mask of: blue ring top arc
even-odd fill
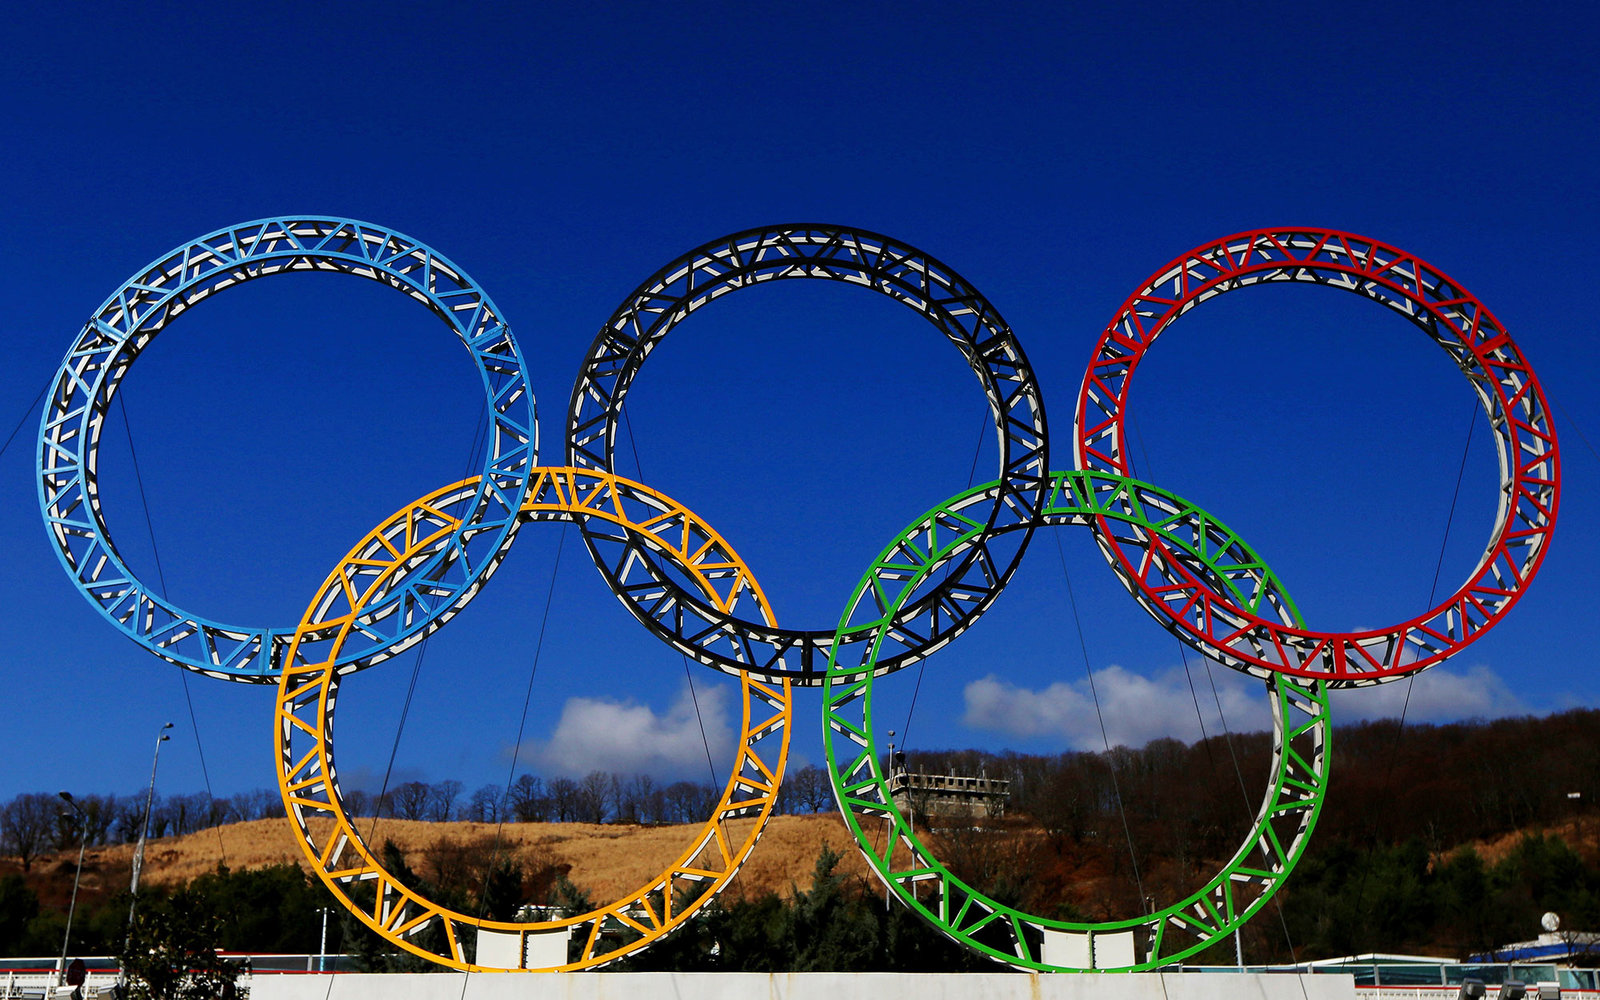
[[[54,376],[42,415],[36,455],[40,509],[62,565],[84,597],[129,638],[163,659],[214,677],[273,684],[295,628],[227,625],[181,610],[141,582],[118,554],[104,520],[97,493],[96,452],[106,412],[120,381],[141,350],[172,320],[203,298],[243,281],[295,270],[346,273],[385,283],[424,304],[463,340],[479,373],[493,425],[485,448],[479,489],[460,508],[461,523],[454,535],[363,614],[338,662],[348,671],[391,657],[438,627],[469,600],[500,561],[515,534],[530,469],[537,464],[537,422],[520,349],[491,299],[461,268],[426,245],[391,229],[350,219],[294,216],[259,220],[218,230],[162,255],[111,294],[88,321]]]

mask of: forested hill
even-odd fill
[[[1341,727],[1334,731],[1328,802],[1305,857],[1279,899],[1244,931],[1250,961],[1305,959],[1367,951],[1402,951],[1460,955],[1535,936],[1539,914],[1554,909],[1571,929],[1600,931],[1600,710],[1574,710],[1546,717],[1435,725],[1387,721]],[[1007,779],[1011,793],[1004,818],[931,830],[948,864],[1040,914],[1103,919],[1140,913],[1144,897],[1168,899],[1202,884],[1243,841],[1265,791],[1271,744],[1268,734],[1245,734],[1189,744],[1162,739],[1137,749],[1054,755],[910,749],[910,771]],[[415,816],[395,838],[410,867],[440,890],[472,897],[476,859],[502,819],[518,848],[520,901],[542,901],[560,881],[606,891],[595,878],[606,857],[640,856],[708,801],[711,789],[596,772],[580,780],[522,775],[509,792],[487,788],[463,797],[460,782],[409,783],[380,798],[368,797],[364,814]],[[276,795],[257,793],[212,803],[199,796],[174,796],[158,801],[157,833],[192,832],[152,843],[146,877],[157,897],[192,875],[217,868],[211,844],[235,873],[206,880],[209,894],[268,893],[292,911],[325,905],[321,886],[306,884],[285,824],[270,821]],[[766,926],[801,903],[823,843],[843,853],[829,905],[857,908],[862,935],[882,921],[882,889],[869,883],[841,824],[824,816],[833,809],[824,774],[810,766],[788,774],[781,808],[812,824],[803,835],[769,833],[757,847],[743,900],[717,919],[732,920],[746,907]],[[10,951],[58,939],[80,831],[55,808],[54,795],[19,796],[0,809],[0,942]],[[90,859],[73,934],[114,936],[125,911],[130,795],[80,798],[90,806]],[[230,949],[312,948],[311,925],[286,911],[275,917],[274,940],[254,941],[242,924]],[[576,818],[609,853],[563,855]],[[686,968],[700,960],[691,949],[660,952]],[[252,838],[266,846],[254,855],[241,845]],[[1231,964],[1231,943],[1211,959]],[[766,890],[785,898],[762,904]],[[723,967],[734,961],[722,942]],[[254,875],[240,870],[277,864]]]
[[[1600,710],[1578,709],[1552,715],[1434,725],[1386,720],[1334,728],[1329,800],[1319,827],[1319,838],[1394,844],[1417,838],[1437,854],[1461,843],[1495,838],[1526,827],[1560,824],[1600,805]],[[1252,812],[1261,799],[1271,748],[1270,733],[1210,737],[1193,745],[1163,738],[1138,749],[1119,747],[1107,754],[1081,752],[1050,756],[975,751],[908,751],[907,764],[911,771],[980,775],[1011,780],[1011,810],[1034,816],[1047,826],[1077,833],[1109,818],[1119,824],[1113,803],[1119,791],[1131,823],[1146,824],[1150,850],[1177,853],[1203,828],[1226,827],[1240,818],[1245,800]]]

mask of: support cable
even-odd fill
[[[903,728],[900,732],[902,741],[902,747],[909,745],[909,734],[913,716],[926,670],[927,656],[918,659],[918,672]],[[973,484],[977,465],[982,449],[983,442],[990,426],[989,412],[986,407],[980,425],[980,432],[975,446],[973,458],[969,468],[968,490]],[[894,763],[891,755],[889,766],[892,778]],[[876,832],[874,838],[874,851],[879,848]]]
[[[1181,659],[1195,709],[1208,764],[1214,795],[1217,778],[1217,763],[1204,720],[1192,671],[1187,656],[1187,645],[1174,636]],[[1249,801],[1225,716],[1221,710],[1220,700],[1217,696],[1215,683],[1212,677],[1211,682],[1212,692],[1216,701],[1226,743],[1230,753],[1248,814]],[[1135,439],[1143,455],[1146,474],[1153,466],[1137,418],[1133,417],[1132,422]],[[1209,660],[1207,661],[1207,673],[1210,678]],[[1139,478],[1134,469],[1130,468],[1130,472],[1135,473],[1134,478]]]
[[[367,837],[369,842],[375,839],[376,829],[382,815],[384,801],[392,775],[395,762],[431,637],[431,633],[424,636],[418,646],[390,753],[378,794],[373,804],[373,815]],[[458,478],[463,479],[470,477],[476,456],[485,443],[489,418],[487,401],[480,409],[480,418],[468,450],[464,473]]]
[[[130,454],[133,471],[154,560],[161,597],[167,600],[167,588],[137,454],[126,408],[126,389],[117,397]],[[186,668],[174,665],[179,673],[197,749],[207,796],[207,822],[211,824],[215,811],[215,801],[197,716],[194,707]],[[226,865],[226,850],[220,825],[215,825],[219,846],[219,862]]]
[[[921,657],[918,662],[918,675],[902,732],[902,746],[908,745],[910,728],[927,662],[927,657]],[[990,426],[990,419],[986,407],[977,442],[969,469],[969,476],[966,489],[970,490],[974,482],[976,467],[982,450],[982,446]]]
[[[707,761],[711,787],[714,794],[718,783],[707,736],[687,655],[680,649],[680,655],[701,735]],[[635,473],[641,483],[645,480],[643,474],[636,442],[628,413],[624,410],[622,415],[635,463]]]
[[[1107,763],[1114,794],[1130,854],[1130,862],[1141,907],[1145,913],[1149,912],[1146,894],[1144,890],[1135,848],[1116,772],[1116,763],[1113,757],[1093,674],[1085,636],[1063,550],[1058,532],[1054,538],[1078,637],[1084,665],[1096,711],[1097,718],[1106,750]],[[1164,1000],[1168,997],[1165,974],[1158,972],[1158,981],[1161,986]]]
[[[394,764],[406,725],[431,635],[426,635],[419,644],[413,665],[384,776],[378,795],[374,803],[374,812],[367,837],[369,842],[375,839],[376,828],[381,818],[383,802],[392,775]],[[489,417],[486,402],[480,410],[480,418],[468,450],[465,473],[459,478],[465,479],[470,476],[474,458],[485,445]],[[463,997],[465,993],[467,980],[470,974],[466,972],[463,976]],[[331,991],[331,977],[324,1000]]]
[[[1217,687],[1210,657],[1201,657],[1218,715],[1224,739],[1240,793],[1247,823],[1252,823],[1255,818],[1238,754]],[[1181,639],[1176,641],[1196,709],[1202,735],[1207,751],[1208,764],[1214,781],[1216,773],[1216,764],[1206,732],[1190,665],[1187,657],[1188,649]],[[1298,970],[1298,952],[1286,919],[1281,897],[1274,892],[1273,902],[1290,956],[1297,969],[1297,978],[1304,1000],[1309,1000],[1303,976]],[[1134,436],[1143,455],[1147,473],[1152,466],[1148,450],[1136,417],[1132,421]],[[1265,860],[1271,860],[1265,845],[1258,845]],[[1234,928],[1237,936],[1242,928]]]
[[[1600,462],[1600,453],[1590,441],[1581,428],[1565,409],[1558,401],[1557,406],[1568,425],[1575,431],[1596,460]]]
[[[28,408],[24,410],[23,414],[0,448],[0,455],[3,455],[6,450],[26,423],[31,415],[37,413],[39,404],[51,386],[48,382],[40,391]]]
[[[481,921],[487,913],[488,907],[487,891],[499,860],[503,834],[510,803],[510,792],[514,783],[531,703],[531,697],[540,660],[561,559],[567,534],[568,522],[563,522],[550,575],[546,596],[539,624],[516,738],[513,747],[506,785],[497,807],[497,823],[489,859],[480,888],[477,918]],[[463,975],[461,997],[465,997],[468,979],[472,973],[468,972]]]
[[[1479,410],[1478,404],[1474,401],[1467,433],[1458,468],[1457,479],[1446,518],[1439,554],[1426,605],[1432,608],[1457,505],[1461,485]],[[1387,801],[1392,787],[1392,777],[1400,752],[1408,712],[1417,672],[1413,671],[1408,675],[1406,692],[1383,783],[1383,798]],[[1367,862],[1364,866],[1356,898],[1356,913],[1360,913],[1370,869],[1374,844],[1369,844],[1367,850]]]
[[[1114,794],[1129,850],[1132,870],[1142,907],[1146,897],[1138,864],[1136,851],[1126,813],[1125,804],[1120,792],[1120,784],[1116,775],[1116,767],[1095,683],[1086,641],[1062,547],[1058,535],[1055,542],[1082,654],[1085,671],[1089,684],[1105,749]]]

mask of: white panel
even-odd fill
[[[555,930],[527,935],[525,958],[525,968],[535,969],[550,968],[567,964],[568,960],[568,943],[572,930],[570,926]]]
[[[1041,928],[1043,935],[1041,950],[1041,957],[1045,963],[1056,966],[1085,969],[1091,968],[1091,944],[1089,935],[1085,933],[1059,931],[1048,928]]]
[[[514,969],[521,968],[521,935],[516,933],[487,930],[480,927],[477,934],[475,957],[475,964],[484,968]]]
[[[630,1000],[661,997],[691,997],[695,1000],[1108,1000],[1356,1000],[1353,978],[1349,975],[1235,974],[1021,974],[997,973],[929,974],[591,973],[440,975],[339,974],[335,987],[335,1000]],[[251,982],[252,1000],[326,1000],[330,977],[313,974],[270,975],[257,973]]]
[[[1096,968],[1125,968],[1137,963],[1133,931],[1117,933],[1094,934],[1093,945]]]

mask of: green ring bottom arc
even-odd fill
[[[1168,966],[1198,952],[1242,926],[1276,893],[1304,852],[1324,802],[1332,739],[1326,683],[1277,673],[1267,680],[1274,722],[1271,782],[1247,837],[1223,867],[1198,890],[1135,918],[1098,922],[1061,921],[1028,914],[989,897],[949,871],[927,848],[892,798],[882,767],[872,720],[874,666],[897,611],[941,567],[970,547],[984,530],[983,520],[963,517],[963,509],[995,494],[996,482],[972,488],[925,513],[882,551],[855,589],[835,637],[872,631],[863,659],[842,665],[830,657],[824,685],[824,737],[829,775],[837,801],[868,864],[900,900],[959,943],[1016,968],[1044,971],[1144,971]],[[1269,608],[1291,625],[1303,624],[1274,575],[1234,533],[1201,509],[1150,484],[1101,472],[1053,472],[1049,500],[1040,517],[1044,525],[1100,523],[1107,531],[1114,525],[1148,539],[1152,559],[1170,559],[1184,574],[1205,573],[1245,605]],[[879,616],[863,625],[855,610],[866,601],[875,602]],[[863,816],[880,832],[881,849],[862,827]]]

